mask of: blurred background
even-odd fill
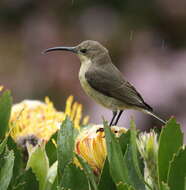
[[[108,48],[113,61],[122,72],[125,77],[133,84],[142,95],[147,103],[151,105],[157,114],[166,120],[171,116],[176,116],[178,122],[182,124],[184,131],[186,124],[186,13],[186,1],[182,0],[178,1],[174,0],[95,0],[60,0],[53,1],[45,0],[0,0],[0,84],[11,90],[14,99],[14,103],[27,99],[35,99],[44,100],[44,96],[49,96],[54,103],[56,108],[60,110],[64,110],[66,98],[70,95],[74,95],[75,99],[84,105],[84,114],[90,116],[90,121],[94,123],[102,123],[102,116],[109,120],[112,118],[112,112],[101,107],[88,98],[81,88],[78,78],[78,74],[80,63],[76,56],[67,52],[56,52],[46,55],[40,54],[44,49],[55,46],[73,46],[85,40],[89,39],[98,41]],[[120,126],[129,127],[130,116],[134,116],[138,128],[145,129],[155,126],[160,127],[162,124],[152,117],[136,111],[125,111],[119,123]]]

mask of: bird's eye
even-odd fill
[[[81,49],[80,52],[82,53],[86,53],[87,51],[87,49]]]

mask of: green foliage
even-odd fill
[[[174,157],[170,164],[168,176],[168,184],[170,188],[170,190],[178,189],[182,190],[182,189],[184,190],[185,183],[186,171],[186,148],[184,147],[185,148],[180,148],[179,152],[175,155],[174,156]]]
[[[62,175],[66,165],[71,161],[72,161],[73,156],[74,144],[74,129],[72,123],[69,119],[65,119],[65,120],[62,125],[58,133],[57,141],[58,147],[57,151],[58,167],[58,173],[59,179],[62,178]]]
[[[13,173],[14,159],[14,152],[11,150],[10,152],[7,148],[4,153],[2,157],[1,158],[0,162],[1,166],[0,171],[0,190],[6,190],[8,187]]]
[[[130,130],[129,130],[125,133],[121,134],[121,136],[119,138],[119,143],[121,147],[123,154],[123,156],[127,148],[129,143],[130,143]]]
[[[133,190],[135,189],[131,186],[125,183],[119,183],[117,187],[118,190]]]
[[[70,189],[73,190],[78,189],[87,190],[89,185],[88,184],[88,183],[85,173],[77,167],[72,163],[68,163],[64,170],[63,176],[61,180],[61,185],[62,183],[61,187],[66,190],[66,189]]]
[[[50,159],[50,164],[54,164],[52,163],[56,162],[57,158],[57,151],[56,146],[53,142],[53,141],[57,142],[57,131],[56,133],[52,135],[52,136],[48,142],[45,147],[46,153],[48,157],[49,161]]]
[[[77,132],[73,125],[73,124],[67,117],[61,126],[61,127],[58,133],[57,144],[57,148],[58,168],[58,188],[61,189],[65,190],[69,189],[73,190],[80,189],[85,190],[89,189],[89,184],[92,179],[93,173],[91,177],[90,176],[90,172],[92,172],[87,164],[85,162],[84,163],[80,157],[77,157],[80,162],[81,162],[85,169],[84,171],[83,171],[72,163],[75,156],[74,151],[74,142],[75,144],[74,138],[77,134]],[[96,185],[92,183],[94,182],[92,181],[91,181],[91,184]],[[86,175],[87,173],[87,177],[86,179]]]
[[[2,154],[5,148],[7,142],[7,138],[3,138],[5,139],[1,142],[0,147],[0,156]]]
[[[126,165],[128,169],[128,173],[130,180],[130,184],[137,189],[142,190],[146,189],[145,188],[144,180],[140,170],[140,161],[138,157],[138,154],[136,142],[136,134],[137,136],[136,128],[135,124],[133,120],[131,120],[130,126],[131,124],[130,133],[130,140],[126,151],[124,156],[125,164]]]
[[[47,181],[45,186],[45,190],[49,190],[54,188],[56,188],[52,186],[55,184],[55,180],[57,175],[57,168],[58,162],[56,162],[58,161],[54,162],[50,168],[49,168],[47,176]]]
[[[73,154],[74,146],[74,130],[75,130],[71,121],[67,118],[66,118],[61,127],[58,133],[57,142],[57,147],[58,145],[57,151],[58,169],[58,184],[61,188],[62,184],[62,178],[64,173],[65,167],[70,161],[71,163],[73,158],[74,152]]]
[[[28,160],[24,161],[22,151],[9,136],[5,136],[8,131],[8,124],[12,101],[9,91],[5,91],[0,98],[0,176],[0,190],[25,190],[29,189],[44,190],[176,190],[186,190],[186,149],[183,143],[183,135],[180,127],[175,118],[171,118],[162,129],[160,133],[159,140],[155,139],[156,132],[150,133],[141,133],[138,135],[134,121],[130,121],[130,129],[125,133],[118,137],[112,132],[106,121],[104,121],[104,126],[107,155],[105,162],[100,175],[95,174],[88,162],[74,152],[75,140],[79,132],[73,127],[73,122],[67,117],[62,124],[60,129],[52,138],[57,139],[57,147],[50,140],[45,147],[42,143],[35,146],[27,145],[27,150],[29,154]],[[76,165],[78,161],[81,167]]]
[[[120,144],[117,139],[111,131],[107,124],[106,122],[105,124],[105,132],[107,145],[108,157],[110,167],[110,171],[113,179],[117,187],[117,189],[125,189],[130,187],[131,189],[131,185],[137,189],[141,190],[145,189],[145,186],[142,174],[141,173],[138,159],[138,155],[136,143],[136,134],[135,125],[133,121],[131,121],[131,125],[130,136],[128,132],[126,135],[128,141],[124,141],[123,136],[121,136],[120,141],[126,148],[126,142],[128,142],[128,145],[126,149],[122,151],[121,145]],[[125,184],[129,184],[130,186],[129,187]]]
[[[159,140],[158,160],[159,181],[160,184],[162,181],[166,182],[170,163],[173,157],[182,145],[183,143],[183,135],[180,128],[180,125],[175,122],[177,121],[173,118],[167,122],[166,126],[162,129]]]
[[[9,91],[6,91],[1,95],[0,100],[0,142],[5,136],[6,131],[7,133],[9,120],[11,110],[12,102],[12,98]]]
[[[116,190],[116,186],[110,174],[109,168],[109,164],[108,159],[106,159],[104,165],[103,170],[102,168],[102,172],[101,174],[99,183],[98,188],[100,190],[106,190],[104,189],[109,190]]]
[[[36,189],[38,190],[39,185],[34,173],[33,173],[31,169],[27,170],[22,170],[18,176],[16,177],[13,176],[13,179],[14,177],[16,182],[12,185],[8,187],[10,188],[7,190],[21,190]],[[16,163],[15,164],[16,166]]]
[[[29,158],[29,160],[28,158],[26,169],[31,168],[32,168],[33,173],[35,174],[37,179],[39,182],[39,189],[41,190],[45,190],[46,188],[46,184],[47,176],[49,168],[49,163],[48,158],[45,151],[45,147],[44,146],[40,146],[38,145],[34,147],[31,144],[29,148],[28,146]]]
[[[163,182],[162,181],[160,190],[170,190],[169,186]]]
[[[183,148],[183,135],[180,128],[180,125],[176,123],[176,119],[171,118],[161,132],[159,140],[157,153],[158,159],[154,158],[155,161],[157,160],[157,162],[152,162],[152,164],[158,165],[156,167],[152,166],[150,167],[158,168],[158,172],[154,174],[159,180],[159,184],[151,184],[155,181],[145,181],[145,174],[148,168],[144,168],[144,174],[141,168],[141,162],[139,157],[139,153],[137,149],[136,141],[137,137],[136,132],[134,121],[131,121],[130,133],[123,134],[118,140],[111,132],[111,131],[105,122],[105,129],[107,145],[109,165],[110,169],[110,173],[116,185],[117,189],[133,189],[140,190],[138,189],[157,190],[171,190],[175,189],[184,190],[185,184],[186,172],[185,167],[186,158],[184,153],[186,148]],[[153,148],[152,144],[146,146]],[[151,140],[149,143],[156,143]],[[123,180],[122,175],[126,175]],[[121,151],[123,152],[123,156],[121,156]],[[155,157],[156,155],[150,155]],[[179,148],[181,150],[178,152]],[[145,159],[144,164],[145,166]]]
[[[26,166],[26,163],[23,162],[23,159],[21,155],[21,150],[17,147],[15,143],[11,137],[10,136],[7,140],[7,146],[14,151],[15,160],[14,163],[13,174],[10,185],[9,186],[8,190],[17,189],[18,189],[19,186],[19,189],[22,190],[21,187],[23,188],[23,184],[26,184],[25,180],[28,179],[24,176],[28,176],[29,178],[31,175],[29,177],[28,175],[28,171],[27,174],[25,171],[23,171]],[[34,186],[37,182],[35,182],[35,175],[34,177],[32,173],[32,179],[33,179],[32,184],[31,182],[33,188]],[[32,171],[30,171],[29,170],[30,174],[31,172]],[[27,182],[27,186],[28,186],[28,182]],[[30,182],[31,180],[29,181]]]
[[[121,182],[125,183],[126,181],[129,182],[128,171],[127,172],[127,167],[124,163],[124,160],[122,150],[119,143],[119,140],[115,138],[113,133],[112,133],[110,128],[106,122],[104,122],[105,135],[106,139],[107,151],[109,164],[110,168],[110,172],[113,179],[116,185],[116,186]]]
[[[89,182],[90,186],[92,190],[98,190],[98,188],[96,182],[96,177],[94,175],[92,170],[88,164],[84,159],[77,155],[76,156],[77,158],[83,168],[84,172],[86,175]]]

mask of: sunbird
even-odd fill
[[[69,51],[75,53],[79,57],[81,64],[79,72],[79,79],[82,87],[87,95],[94,99],[97,103],[113,111],[113,116],[110,122],[110,126],[117,124],[124,110],[129,109],[137,110],[151,115],[160,121],[165,124],[165,121],[156,115],[154,113],[152,107],[147,104],[144,100],[140,94],[133,85],[132,85],[124,78],[122,74],[114,64],[113,64],[108,51],[105,47],[98,42],[90,40],[86,40],[76,46],[72,47],[56,47],[45,49],[44,53],[55,51]]]

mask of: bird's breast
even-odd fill
[[[89,68],[91,64],[92,63],[87,61],[85,64],[85,62],[81,64],[80,70],[79,73],[79,77],[80,83],[86,94],[91,97],[99,104],[100,104],[105,107],[112,110],[124,109],[125,107],[125,106],[122,102],[115,99],[111,97],[109,97],[99,92],[90,86],[90,85],[86,79],[85,75]]]
[[[81,65],[79,73],[79,78],[81,85],[88,95],[92,92],[89,91],[91,91],[90,88],[91,88],[87,81],[85,77],[85,74],[88,70],[91,64],[91,61],[87,59],[87,61],[82,62]]]

